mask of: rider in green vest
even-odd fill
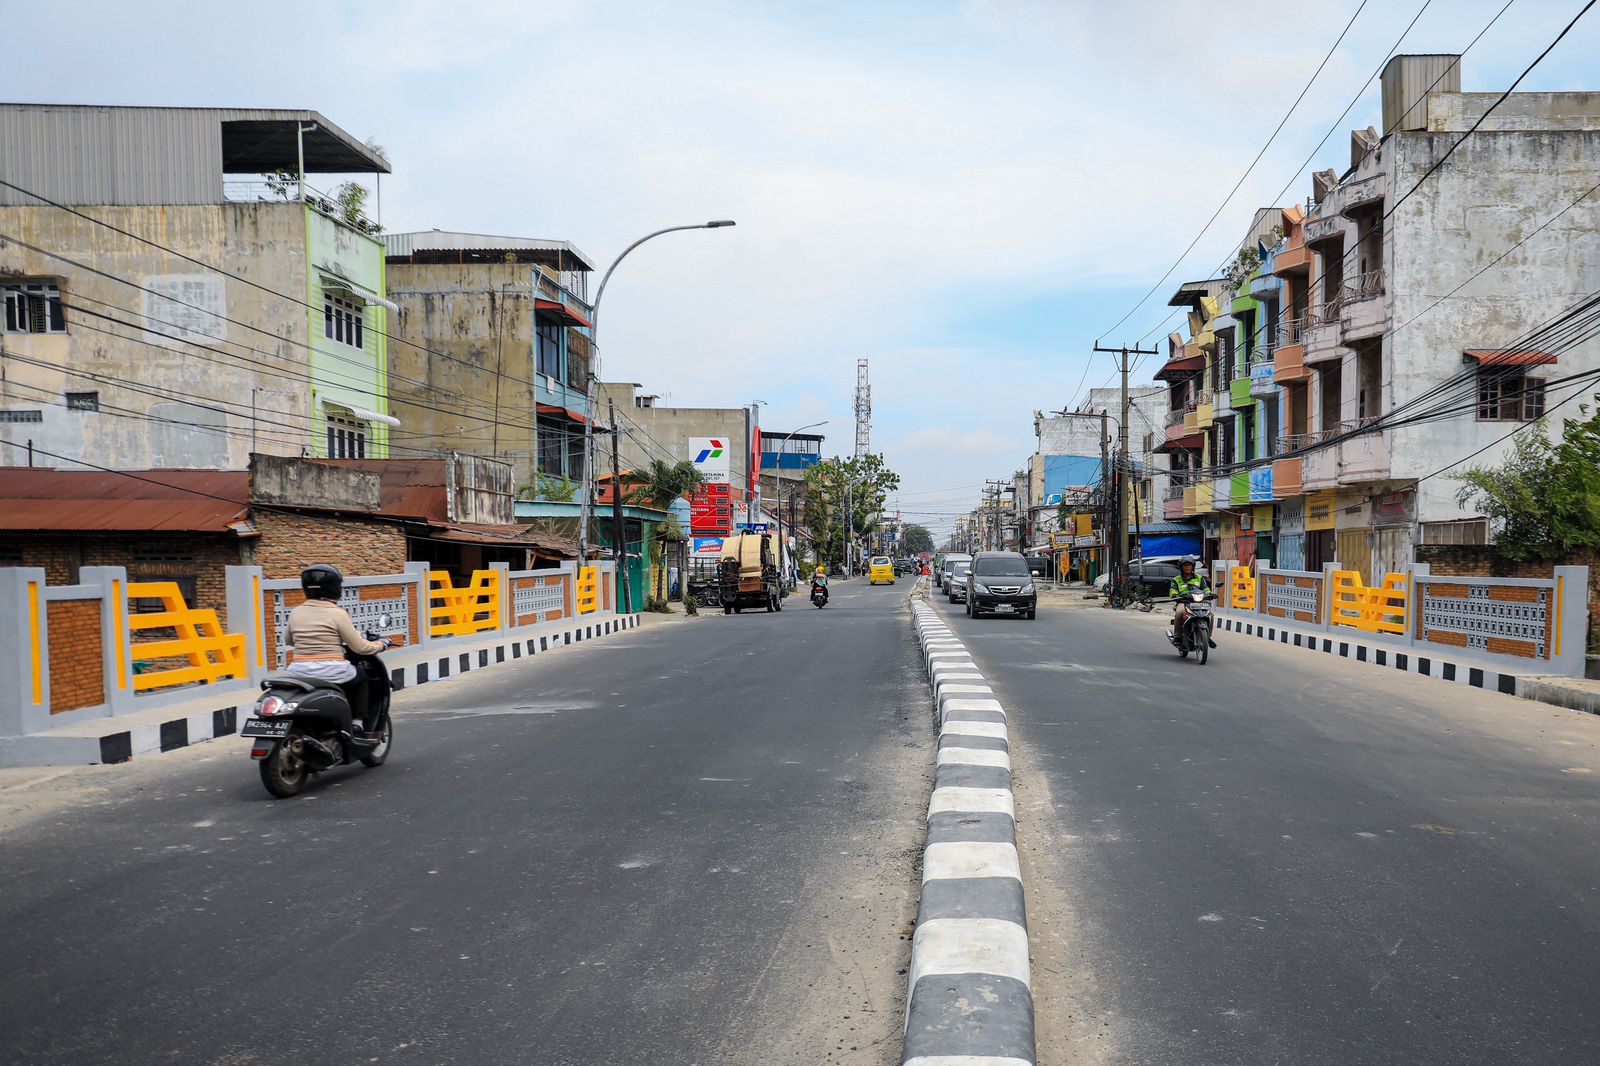
[[[1188,616],[1188,596],[1196,592],[1208,592],[1212,589],[1209,582],[1203,574],[1197,573],[1195,559],[1186,557],[1180,564],[1179,573],[1170,581],[1169,596],[1174,602],[1174,615],[1173,622],[1168,634],[1169,640],[1176,644],[1176,632],[1185,622]],[[1210,641],[1210,646],[1215,647],[1215,641]]]

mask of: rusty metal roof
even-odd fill
[[[40,468],[0,468],[0,531],[73,532],[192,532],[229,533],[233,524],[248,518],[248,473],[241,471],[188,470],[159,470],[132,472],[75,471]]]

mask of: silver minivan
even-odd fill
[[[970,562],[972,558],[971,554],[961,553],[949,553],[943,556],[939,570],[935,574],[935,585],[942,589],[947,589],[949,578],[956,564],[960,562]]]

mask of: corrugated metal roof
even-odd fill
[[[568,241],[436,230],[383,234],[387,255],[393,257],[408,257],[427,252],[450,251],[474,252],[501,251],[530,251],[555,253],[565,260],[564,269],[595,270],[593,261]]]
[[[143,471],[137,474],[28,468],[0,468],[0,530],[55,532],[230,532],[231,525],[246,518],[248,510],[248,474],[242,471],[176,470]]]
[[[7,180],[58,202],[77,205],[222,204],[224,173],[256,174],[297,164],[297,127],[314,123],[317,128],[304,134],[307,173],[389,172],[388,161],[313,110],[133,107],[13,103],[0,103],[0,145],[7,147]],[[0,187],[0,205],[38,205],[33,196]]]

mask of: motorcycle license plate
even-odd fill
[[[268,720],[257,718],[250,718],[239,732],[242,737],[255,737],[280,738],[287,735],[291,725],[292,719]]]
[[[1014,605],[1006,603],[1001,603],[996,605],[995,609],[996,613],[1012,613],[1015,609]]]

